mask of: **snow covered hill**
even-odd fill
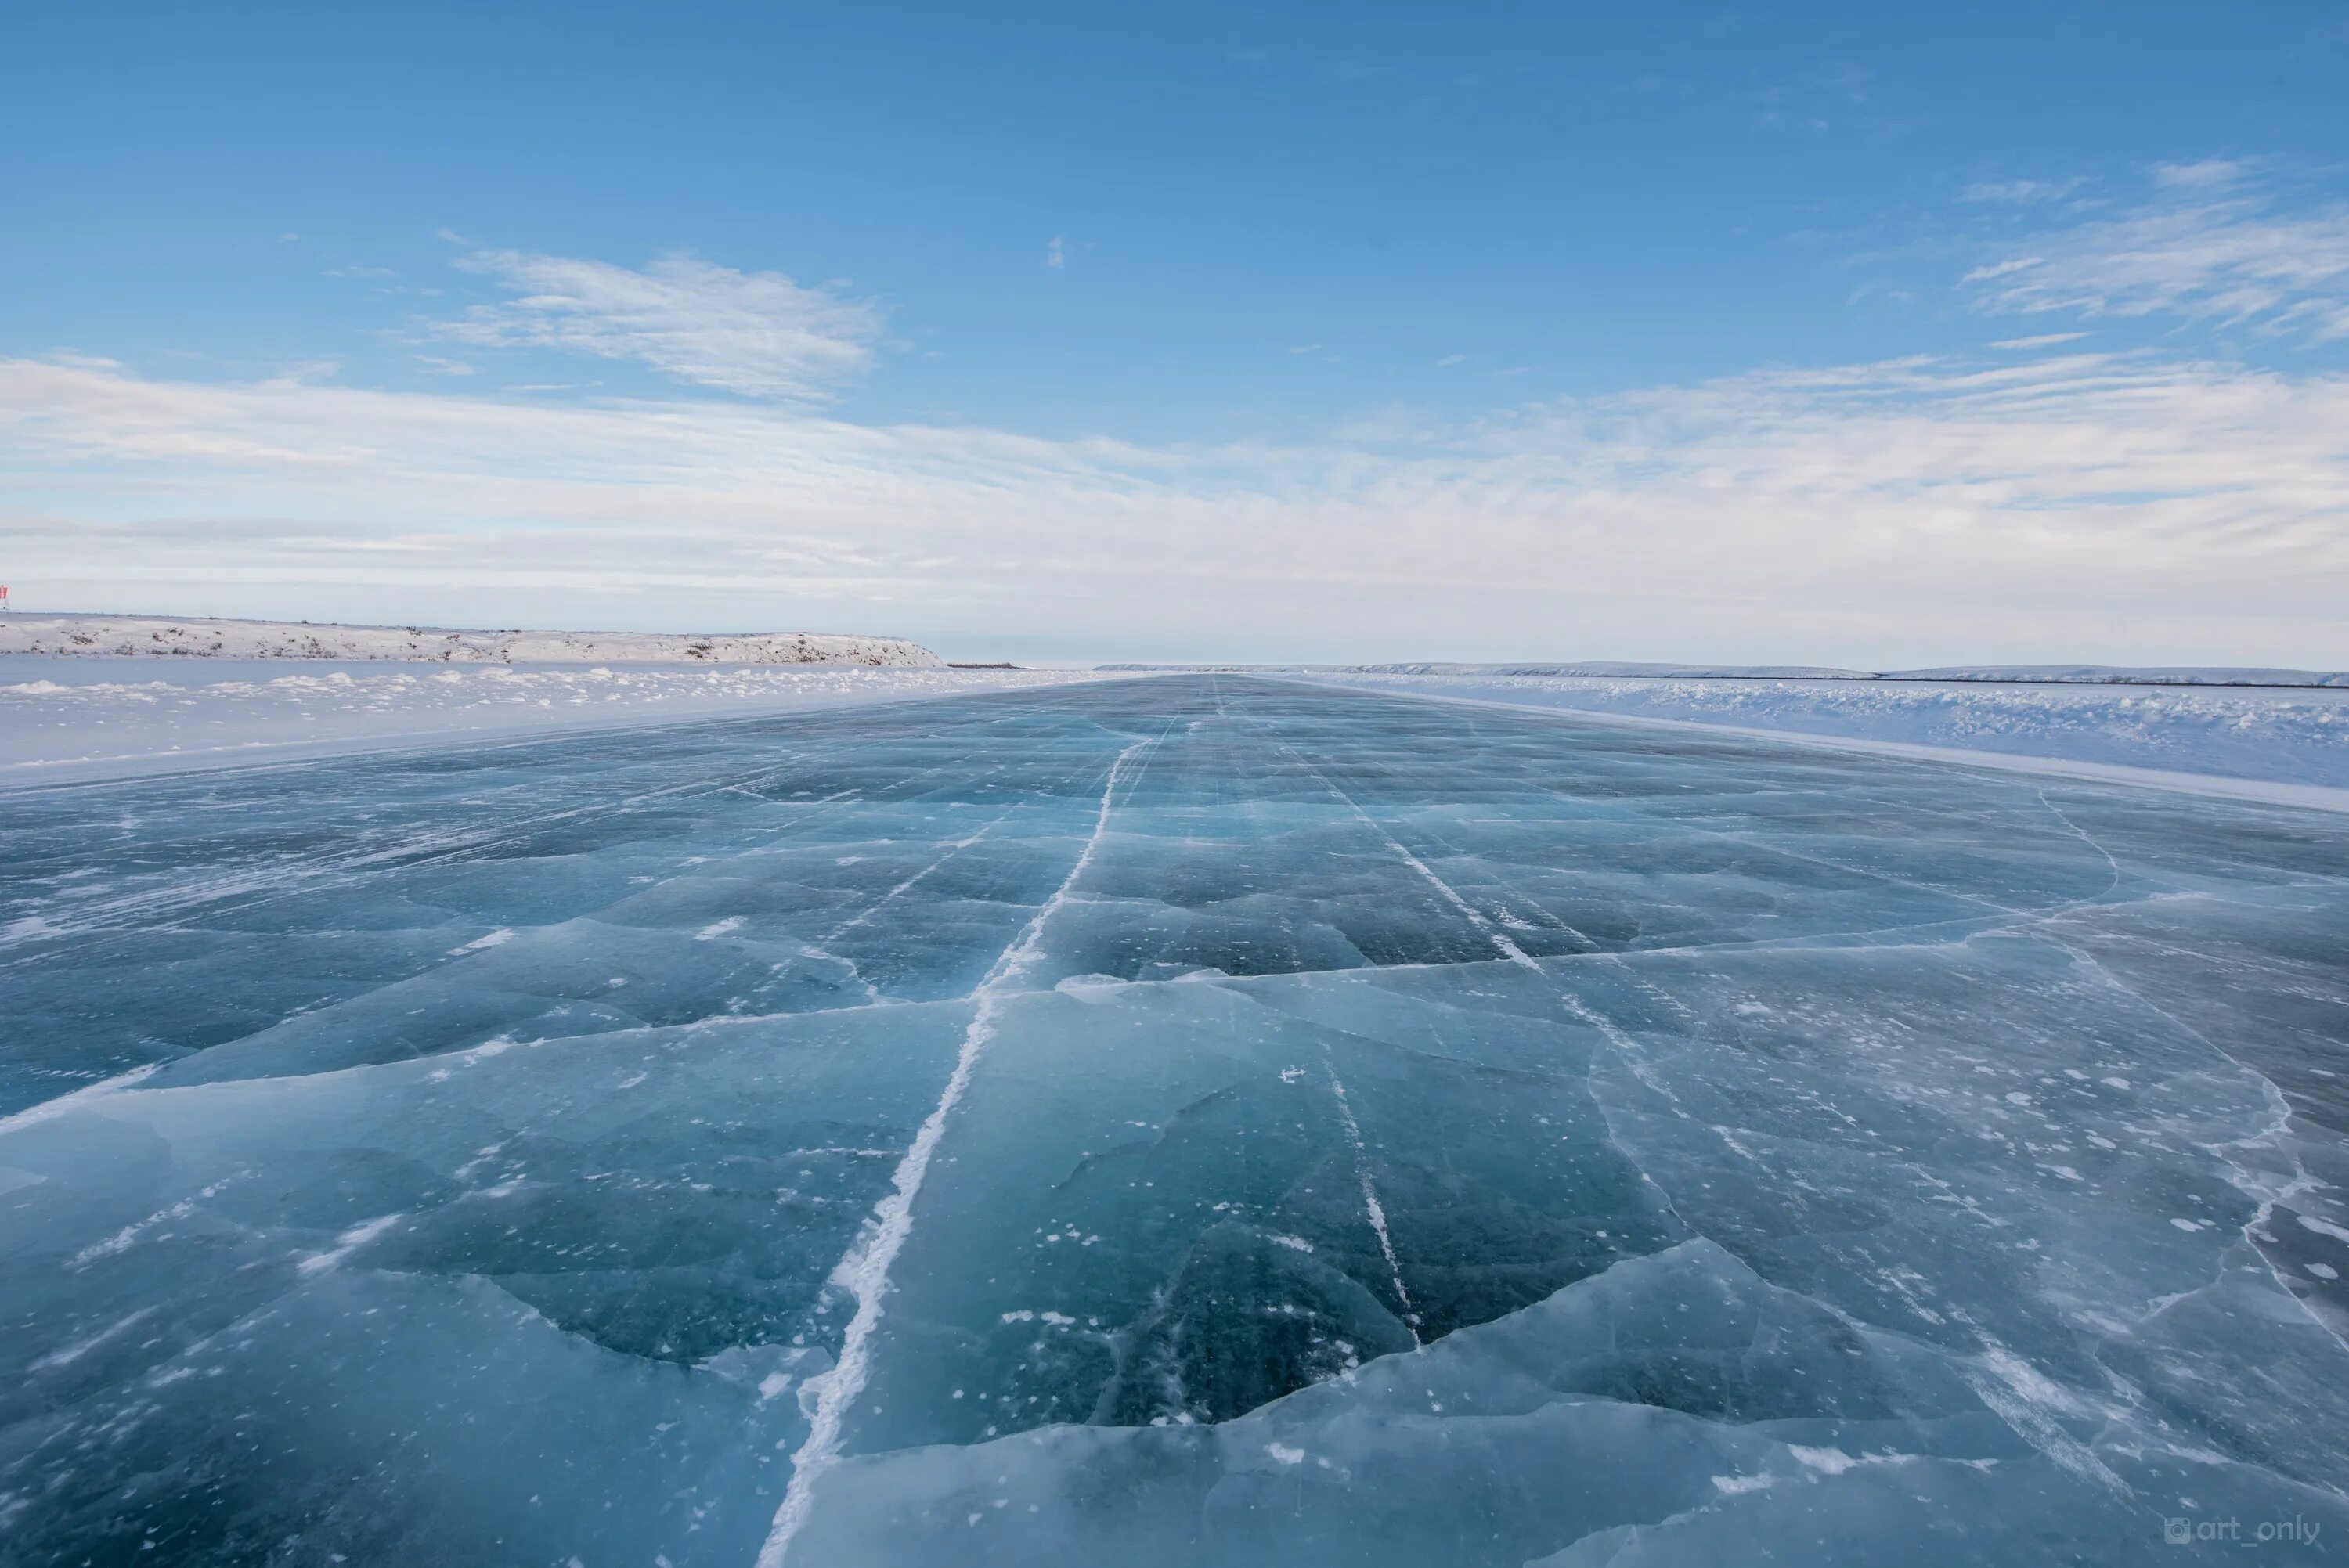
[[[124,657],[148,656],[523,665],[782,665],[827,664],[906,668],[941,668],[942,659],[916,643],[896,638],[791,633],[686,634],[599,632],[494,631],[91,614],[22,615],[0,616],[0,654]]]

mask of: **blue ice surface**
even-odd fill
[[[2019,1563],[2348,1560],[2349,818],[1237,677],[1176,677],[0,794],[6,1006],[0,1125],[0,1563],[867,1565]]]

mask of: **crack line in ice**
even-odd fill
[[[944,1091],[899,1162],[891,1191],[877,1203],[865,1233],[831,1274],[832,1282],[849,1290],[857,1304],[833,1370],[809,1381],[822,1384],[807,1437],[792,1459],[792,1476],[757,1561],[758,1568],[780,1568],[810,1511],[812,1483],[837,1461],[848,1407],[862,1393],[870,1374],[872,1336],[881,1316],[891,1269],[912,1229],[912,1206],[943,1132],[945,1121],[968,1087],[978,1057],[991,1038],[1009,985],[1041,955],[1041,933],[1092,861],[1107,830],[1116,787],[1127,761],[1154,741],[1137,740],[1126,747],[1111,765],[1092,832],[1061,884],[995,963],[974,993],[978,1005]]]
[[[1457,908],[1507,960],[1540,975],[1544,973],[1539,964],[1432,869],[1397,841],[1346,792],[1290,747],[1280,748],[1340,799],[1404,861]],[[1607,1039],[1629,1071],[1644,1086],[1669,1103],[1675,1115],[1686,1119],[1689,1115],[1669,1086],[1657,1077],[1630,1036],[1599,1010],[1590,1007],[1561,983],[1557,993],[1563,1007],[1578,1021],[1595,1028]],[[1667,1209],[1679,1221],[1678,1212],[1659,1184],[1642,1170],[1640,1179],[1656,1188]],[[1594,954],[1570,956],[1619,961],[1616,954]]]
[[[1993,1342],[1976,1357],[1961,1362],[1954,1368],[1987,1408],[2025,1442],[2061,1468],[2124,1495],[2132,1495],[2132,1489],[2086,1445],[2070,1436],[2057,1418],[2075,1413],[2079,1397],[2044,1377],[2032,1365]]]
[[[1391,834],[1342,789],[1288,746],[1283,749],[1340,799],[1396,853],[1467,918],[1508,961],[1540,975],[1542,969],[1513,939]],[[1560,1003],[1578,1021],[1598,1029],[1640,1082],[1672,1105],[1676,1115],[1688,1116],[1669,1087],[1659,1080],[1639,1053],[1635,1042],[1611,1020],[1561,985],[1558,992]],[[1571,956],[1611,958],[1616,955],[1595,954]]]
[[[2005,914],[2029,913],[1982,894],[1966,892],[1937,882],[1901,876],[1875,868],[1841,861],[1818,853],[1797,850],[1745,833],[1700,826],[1689,818],[1654,819],[1632,807],[1630,813],[1680,832],[1718,841],[1762,854],[1814,864],[1847,874],[1917,892],[1930,892],[1982,905]],[[1557,799],[1574,805],[1588,806],[1588,799],[1546,786],[1543,792]]]
[[[188,1057],[182,1057],[150,1063],[99,1083],[93,1083],[50,1100],[39,1102],[0,1119],[0,1133],[25,1122],[40,1119],[33,1113],[53,1114],[70,1109],[98,1095],[127,1088],[163,1068]],[[544,818],[524,820],[523,833],[507,832],[502,829],[487,837],[477,835],[470,840],[460,834],[445,832],[434,836],[434,840],[456,845],[445,854],[429,856],[400,864],[393,869],[408,870],[458,857],[472,848],[499,847],[547,822],[586,813],[600,809],[585,805]],[[1011,807],[972,835],[952,843],[945,855],[892,889],[874,904],[825,937],[827,942],[857,926],[962,851],[979,841],[1027,803],[1023,802]],[[96,941],[110,936],[133,936],[188,929],[173,922],[155,925],[107,930],[101,922],[76,927],[47,926],[40,935],[96,934]],[[367,863],[393,858],[402,846],[395,845],[393,849],[329,862],[320,874],[330,876],[339,866],[345,881],[374,868]],[[285,879],[264,880],[244,884],[264,890],[274,885],[285,891],[239,906],[240,910],[252,910],[279,898],[296,896],[315,890],[312,884],[289,885]],[[325,1011],[330,1012],[380,995],[384,991],[415,981],[418,975],[408,975],[335,999]],[[832,750],[806,753],[781,768],[769,767],[746,777],[760,781],[788,776],[793,767],[828,760],[840,747]],[[689,1027],[721,1022],[757,1022],[781,1016],[804,1016],[799,1013],[745,1016],[715,1015],[680,1026],[639,1025],[644,1027],[672,1026]],[[861,1006],[891,1005],[851,961],[841,959],[868,992],[868,1001]],[[484,938],[454,950],[451,954],[469,954],[483,947],[501,944],[516,934],[508,928],[493,941]],[[688,789],[690,784],[628,797],[611,804],[616,807]],[[189,890],[192,895],[210,890],[219,898],[229,897],[240,890],[217,881]],[[426,1060],[447,1055],[463,1055],[476,1047],[468,1046],[423,1052],[402,1060]],[[961,758],[924,769],[906,776],[908,779],[920,779],[947,770]],[[0,968],[15,967],[43,961],[46,954],[35,954],[0,964]],[[802,814],[780,830],[788,831],[808,827],[815,819]],[[855,791],[843,791],[816,801],[799,803],[810,808],[833,802]],[[189,1055],[197,1055],[219,1046],[237,1044],[254,1037],[249,1035],[221,1042]],[[315,1076],[287,1070],[264,1075],[272,1078]],[[533,1044],[556,1044],[583,1036],[549,1037]],[[134,897],[162,897],[173,891],[166,888]],[[414,849],[424,843],[424,839],[407,840],[405,847]],[[811,1013],[851,1011],[856,1008],[805,1010]],[[603,912],[596,911],[580,918],[595,918]]]
[[[81,908],[76,922],[0,938],[0,948],[28,938],[144,929],[125,923],[220,903],[253,892],[269,895],[238,906],[246,910],[388,869],[415,870],[512,845],[556,823],[627,810],[657,801],[711,796],[730,790],[747,793],[827,762],[860,743],[853,735],[827,747],[812,747],[781,764],[768,763],[730,777],[697,779],[507,821],[484,830],[442,830],[401,839],[383,834],[347,851],[294,861],[274,861],[203,881],[150,888]],[[844,790],[820,801],[792,802],[759,796],[772,804],[808,807],[833,802],[856,791]],[[909,774],[908,779],[926,777],[956,765],[960,758]],[[1013,714],[991,717],[974,726],[990,729]],[[37,953],[7,962],[13,966],[39,960]],[[805,824],[797,819],[778,831],[788,831]]]
[[[2117,889],[2124,874],[2119,862],[2105,846],[2083,829],[2065,812],[2048,799],[2045,789],[2042,788],[2033,791],[2040,802],[2071,831],[2100,854],[2106,861],[2112,872],[2112,880],[2105,892],[2108,894]]]
[[[1538,965],[1502,930],[1475,909],[1466,899],[1391,834],[1355,801],[1350,795],[1290,747],[1282,746],[1283,750],[1344,802],[1362,822],[1381,837],[1387,846],[1438,891],[1510,961],[1539,973]]]
[[[862,912],[833,928],[823,940],[826,946],[869,921],[884,908],[936,872],[967,849],[973,848],[1028,803],[1024,801],[1014,804],[973,833],[949,842],[944,852],[887,890]]]
[[[1509,962],[1542,975],[1540,965],[1444,880],[1396,840],[1342,789],[1288,746],[1283,749],[1335,794],[1400,857],[1427,881],[1469,920]],[[1640,1054],[1635,1042],[1611,1020],[1561,985],[1557,992],[1562,1006],[1578,1021],[1599,1030],[1637,1079],[1671,1104],[1676,1116],[1689,1117],[1669,1087],[1659,1079]],[[1365,1173],[1365,1194],[1391,1267],[1395,1257],[1387,1241],[1383,1219]],[[1596,954],[1576,956],[1611,958],[1615,955]],[[1350,1128],[1352,1119],[1350,1109],[1346,1117]],[[1643,1171],[1642,1179],[1655,1185]],[[1343,1089],[1339,1089],[1342,1108]]]
[[[1361,820],[1384,839],[1388,846],[1460,911],[1507,960],[1537,974],[1543,973],[1538,963],[1431,868],[1392,837],[1340,788],[1309,763],[1303,764],[1350,807]],[[1609,1018],[1584,1003],[1573,993],[1561,987],[1558,994],[1562,1005],[1577,1020],[1598,1029],[1624,1060],[1626,1066],[1640,1082],[1672,1104],[1677,1114],[1686,1117],[1671,1089],[1655,1078],[1630,1037]],[[1595,954],[1582,956],[1612,959],[1618,955]]]
[[[2056,944],[2085,965],[2108,985],[2121,992],[2258,1082],[2271,1113],[2271,1122],[2249,1135],[2223,1142],[2196,1144],[2227,1168],[2229,1182],[2258,1204],[2252,1215],[2239,1230],[2243,1243],[2267,1265],[2271,1277],[2309,1321],[2335,1340],[2349,1345],[2349,1337],[2286,1284],[2278,1263],[2259,1242],[2259,1233],[2271,1226],[2275,1208],[2325,1185],[2311,1174],[2298,1149],[2292,1146],[2292,1124],[2296,1117],[2288,1096],[2272,1078],[2234,1055],[2204,1032],[2157,1003],[2104,963],[2096,954],[2060,942]],[[2230,1151],[2265,1147],[2289,1161],[2292,1174],[2285,1180],[2266,1179]],[[2174,1301],[2152,1315],[2158,1318]]]
[[[0,1119],[0,1135],[67,1112],[129,1088],[159,1070],[166,1063],[159,1062],[146,1064],[31,1106]]]
[[[1328,1047],[1324,1045],[1325,1068],[1355,1153],[1358,1175],[1369,1221],[1376,1235],[1397,1295],[1403,1309],[1402,1320],[1416,1346],[1424,1344],[1418,1332],[1419,1318],[1402,1280],[1397,1257],[1371,1171],[1365,1142],[1350,1105],[1344,1084],[1328,1060]]]

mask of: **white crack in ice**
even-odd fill
[[[967,1090],[978,1057],[992,1037],[1010,986],[1041,954],[1041,935],[1053,914],[1064,905],[1098,850],[1108,826],[1115,790],[1128,760],[1153,742],[1137,740],[1124,748],[1111,765],[1092,835],[1063,881],[991,967],[973,995],[978,1004],[945,1089],[900,1161],[890,1191],[877,1204],[864,1233],[832,1273],[832,1282],[849,1291],[856,1303],[834,1367],[815,1380],[821,1386],[807,1437],[794,1456],[792,1476],[757,1561],[758,1568],[782,1568],[793,1540],[807,1521],[814,1481],[838,1461],[845,1414],[869,1380],[873,1336],[882,1315],[891,1269],[912,1230],[912,1208],[951,1112]]]

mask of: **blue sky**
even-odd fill
[[[24,606],[687,628],[803,625],[906,632],[976,657],[1648,657],[1889,663],[2004,658],[2348,662],[2349,18],[2337,5],[1718,9],[1705,6],[559,7],[13,7],[0,28],[0,566]]]

